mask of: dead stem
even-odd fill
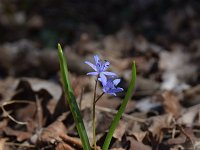
[[[4,114],[13,121],[18,124],[25,125],[28,123],[26,122],[25,122],[18,121],[13,117],[5,110],[4,106],[16,103],[30,103],[28,104],[33,103],[34,105],[34,102],[31,102],[27,100],[19,100],[21,101],[17,100],[11,100],[9,101],[3,102],[0,106]]]
[[[125,114],[123,114],[122,117],[135,121],[142,123],[146,122],[145,121],[145,119],[143,119],[132,116]],[[117,113],[117,110],[115,110],[108,108],[97,106],[96,107],[97,109],[103,111],[115,114]]]
[[[14,146],[23,147],[35,148],[35,146],[34,145],[22,144],[18,143],[6,142],[5,144],[10,146]]]

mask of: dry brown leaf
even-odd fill
[[[145,130],[145,132],[141,131],[139,132],[133,132],[132,134],[136,139],[138,142],[142,142],[147,133]]]
[[[178,144],[176,145],[185,143],[186,139],[186,137],[182,135],[176,138],[174,138],[168,139],[167,144],[171,145],[174,144]]]
[[[172,119],[173,119],[172,115],[164,115],[160,116],[156,116],[149,119],[149,122],[151,122],[151,124],[149,128],[148,127],[148,131],[150,131],[153,135],[153,137],[157,137],[157,140],[160,141],[161,141],[163,137],[163,133],[162,129],[167,128],[171,128]]]
[[[130,142],[130,150],[151,150],[151,147],[143,144],[143,143],[137,141],[132,137],[128,136],[127,138]]]
[[[184,150],[185,148],[183,146],[179,145],[175,145],[172,149],[171,147],[170,150]]]
[[[62,123],[64,122],[59,121],[55,121],[42,131],[42,132],[40,136],[39,143],[40,141],[43,142],[48,142],[53,143],[57,141],[61,141],[60,135],[62,135],[62,134],[67,132],[67,130],[64,124]]]
[[[177,119],[177,123],[180,124],[184,124],[188,126],[192,126],[194,122],[195,118],[198,114],[200,109],[200,104],[196,105],[187,109],[185,109],[181,116],[179,116],[181,117]]]
[[[98,106],[114,109],[115,110],[120,104],[121,102],[119,98],[115,97],[110,97],[105,95],[105,96],[100,99],[97,103],[97,107]]]
[[[181,91],[185,89],[185,86],[183,85],[187,85],[183,82],[190,81],[191,81],[196,73],[197,69],[197,66],[190,62],[190,59],[193,57],[191,53],[188,53],[188,51],[184,51],[184,49],[183,45],[177,44],[172,44],[171,47],[174,50],[170,52],[168,51],[162,51],[160,54],[160,58],[159,65],[160,69],[165,71],[162,75],[163,81],[162,85],[162,89],[173,90],[171,89],[176,89],[177,91]]]
[[[127,123],[123,120],[120,120],[120,121],[117,127],[114,132],[113,137],[119,140],[120,142],[122,140],[122,136],[123,136],[125,132],[127,127]]]
[[[125,112],[125,114],[130,114],[128,113],[133,112],[134,108],[135,110],[136,102],[135,101],[129,100],[126,107]]]
[[[70,79],[74,93],[75,96],[78,97],[83,93],[81,92],[88,92],[88,90],[91,90],[90,87],[93,87],[93,83],[95,82],[92,82],[90,77],[86,76],[78,76],[74,74],[71,74]]]
[[[0,123],[0,130],[3,130],[6,126],[7,128],[8,120],[9,119],[3,119]]]
[[[14,130],[8,127],[7,127],[3,129],[5,130],[4,131],[7,135],[12,136],[16,136],[17,137],[17,141],[21,142],[30,138],[32,134],[32,133],[22,131],[16,130]]]
[[[81,138],[71,137],[66,134],[61,134],[60,136],[62,140],[68,143],[69,143],[75,147],[80,148],[82,148],[82,143],[80,139]]]
[[[2,98],[0,98],[2,101],[5,100],[11,100],[12,96],[17,92],[15,90],[19,82],[19,79],[11,78],[13,77],[9,77],[3,80],[0,80],[0,97]]]
[[[183,96],[182,94],[183,98],[183,103],[188,106],[188,105],[191,106],[196,105],[200,103],[199,98],[200,100],[200,84],[198,85],[197,85],[188,89],[189,90],[184,91]]]
[[[23,78],[21,79],[27,81],[30,85],[33,91],[36,92],[41,90],[44,89],[49,92],[54,100],[59,100],[60,96],[61,98],[62,91],[61,87],[57,84],[56,83],[44,80],[35,78]]]
[[[182,107],[181,106],[179,102],[179,98],[171,91],[164,91],[166,92],[162,93],[163,100],[163,104],[166,112],[169,113],[173,114],[176,118],[177,117],[180,115]]]
[[[66,127],[62,121],[65,120],[68,113],[65,113],[56,120],[58,121],[56,121],[51,124],[46,128],[43,130],[40,136],[40,138],[38,138],[38,142],[41,143],[41,142],[54,144],[55,145],[57,150],[69,150],[82,149],[82,144],[79,138],[73,137],[71,137],[67,135],[67,131]],[[58,143],[58,145],[55,144]]]
[[[58,144],[55,149],[56,150],[76,150],[74,148],[67,144],[65,143],[62,142],[58,143]]]
[[[5,144],[7,140],[6,138],[0,138],[0,150],[5,150]]]

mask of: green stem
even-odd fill
[[[95,79],[95,84],[94,95],[93,100],[92,115],[92,122],[93,134],[93,138],[94,150],[98,149],[97,148],[96,141],[96,121],[95,110],[95,106],[96,102],[95,104],[96,96],[96,88],[97,90],[98,76],[96,80]]]
[[[123,112],[124,112],[129,99],[130,99],[133,91],[135,87],[136,75],[136,68],[135,61],[132,66],[132,78],[128,88],[128,90],[123,101],[122,102],[122,103],[117,113],[112,122],[108,133],[107,134],[106,138],[104,142],[102,150],[108,150],[113,134],[118,124],[120,119],[122,116]]]
[[[72,87],[70,82],[68,72],[67,61],[66,61],[60,44],[58,44],[58,52],[60,64],[60,68],[61,72],[63,85],[64,89],[71,112],[73,116],[73,118],[75,122],[78,133],[82,142],[83,148],[83,150],[91,150],[90,144],[88,138],[85,128],[80,111],[77,104],[76,99],[73,93]]]

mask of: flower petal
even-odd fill
[[[106,76],[102,73],[100,73],[100,77],[99,81],[101,81],[103,86],[106,86],[107,82],[107,80]]]
[[[124,89],[119,87],[116,88],[119,90],[121,91],[119,92],[124,91]]]
[[[104,71],[106,72],[101,72],[104,74],[108,76],[117,76],[115,73],[111,72],[110,72]]]
[[[90,72],[88,73],[87,74],[87,75],[91,75],[95,76],[98,75],[98,72]]]
[[[88,61],[85,61],[85,63],[91,67],[96,71],[97,71],[97,70],[96,66]]]
[[[107,92],[112,93],[116,93],[124,91],[123,90],[123,88],[118,88],[114,89],[111,89]]]
[[[104,88],[102,89],[104,93],[107,93],[106,89]]]
[[[114,93],[107,92],[109,93],[106,93],[112,95],[116,96],[116,94]]]
[[[104,71],[107,70],[108,66],[109,68],[110,62],[106,60],[105,60],[103,64],[104,69],[103,67]]]
[[[94,55],[94,59],[97,66],[97,62],[98,63],[100,59],[99,59],[98,55]]]
[[[114,85],[117,86],[119,84],[121,80],[120,79],[116,79],[114,80],[113,81]]]

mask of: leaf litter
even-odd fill
[[[92,142],[92,126],[91,114],[92,98],[94,86],[94,78],[85,75],[92,70],[83,62],[95,54],[110,60],[112,65],[111,70],[117,73],[122,81],[119,86],[126,90],[131,78],[131,73],[130,69],[132,61],[135,60],[138,69],[137,76],[138,76],[135,91],[127,107],[113,136],[112,143],[110,149],[115,150],[182,150],[191,149],[196,150],[200,149],[200,89],[199,82],[200,76],[199,72],[200,46],[200,41],[198,36],[199,14],[196,10],[196,5],[189,2],[182,2],[181,7],[177,9],[176,5],[170,8],[165,12],[159,13],[157,20],[161,20],[159,23],[151,19],[155,14],[147,9],[153,9],[154,4],[158,5],[162,7],[161,3],[153,1],[149,2],[137,0],[131,3],[138,3],[138,7],[131,5],[137,15],[140,11],[145,17],[138,18],[136,22],[131,25],[121,25],[117,31],[104,35],[100,35],[100,39],[96,37],[101,30],[98,25],[88,25],[80,24],[71,43],[65,41],[64,53],[69,63],[70,78],[90,140]],[[0,47],[0,107],[0,150],[13,150],[17,149],[30,150],[35,149],[78,150],[82,150],[82,145],[77,133],[74,122],[64,95],[60,82],[59,63],[56,49],[41,46],[41,42],[32,38],[25,32],[41,30],[44,35],[49,33],[43,29],[47,21],[43,15],[35,14],[27,16],[22,12],[16,12],[18,7],[10,4],[10,2],[0,2],[0,7],[7,4],[9,9],[13,10],[16,14],[11,17],[15,20],[11,23],[6,11],[0,14],[0,26],[11,32],[2,36]],[[108,96],[104,96],[97,103],[96,111],[97,121],[97,141],[98,149],[100,150],[108,130],[110,124],[120,105],[121,101],[125,94],[123,91],[116,97]],[[25,28],[23,31],[19,28],[22,23]],[[108,13],[111,18],[116,15]],[[18,31],[14,36],[13,31]],[[26,18],[28,22],[26,26],[25,22]],[[20,37],[26,35],[24,39]],[[45,40],[43,36],[39,38]],[[121,21],[115,24],[121,24]],[[99,95],[102,93],[97,91]]]
[[[168,149],[178,149],[182,147],[186,147],[190,149],[199,147],[199,106],[198,97],[199,85],[193,87],[189,86],[186,88],[178,90],[172,85],[170,90],[160,90],[163,86],[165,80],[161,83],[153,77],[154,73],[146,72],[152,76],[148,79],[139,73],[144,71],[140,66],[145,62],[138,62],[139,74],[136,91],[129,103],[127,107],[126,114],[123,115],[122,119],[113,136],[112,148],[136,149],[146,150],[151,149],[162,149],[168,147]],[[82,149],[82,144],[78,137],[73,120],[63,94],[61,85],[55,82],[37,78],[25,77],[27,78],[5,78],[0,81],[1,107],[1,130],[2,136],[1,141],[1,147],[9,149],[37,149],[37,148],[62,150],[67,149],[71,150],[76,149]],[[79,72],[74,72],[73,68],[70,75],[73,88],[81,109],[87,131],[92,141],[91,124],[91,101],[93,86],[93,77],[84,77],[86,69],[81,76]],[[100,147],[116,111],[120,105],[120,101],[123,94],[118,97],[104,96],[97,104],[97,142]],[[124,80],[122,87],[126,89],[130,78],[127,74],[129,63],[126,63],[126,67],[120,68],[119,72],[123,72],[120,75]],[[170,68],[162,65],[163,69]],[[176,77],[179,75],[174,72]],[[130,58],[126,58],[128,62]],[[186,81],[189,79],[186,76]],[[183,76],[180,81],[184,79]],[[124,57],[122,60],[125,61]]]

